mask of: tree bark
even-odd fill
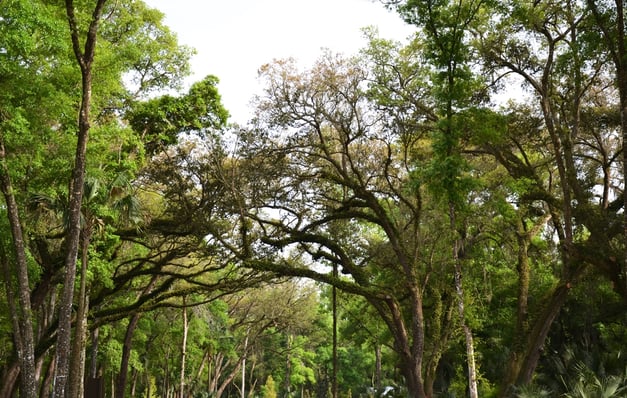
[[[132,338],[140,317],[141,313],[135,313],[131,318],[127,327],[124,340],[120,369],[115,386],[115,398],[124,398],[127,378],[128,374],[128,368],[132,346]]]
[[[460,254],[463,244],[461,238],[456,236],[454,239],[453,248],[454,275],[455,289],[457,297],[457,303],[458,313],[464,334],[466,346],[467,361],[468,383],[469,394],[470,398],[478,398],[477,380],[474,350],[474,341],[471,329],[466,320],[465,313],[464,295]],[[453,232],[456,233],[456,216],[455,205],[449,202],[449,211],[450,225]]]
[[[83,235],[81,247],[81,277],[78,298],[78,305],[73,345],[70,365],[68,397],[83,397],[84,394],[85,358],[87,326],[87,315],[89,308],[89,299],[86,290],[86,282],[88,262],[88,253],[91,237],[91,225],[85,225],[82,235]],[[91,223],[88,219],[86,222]]]
[[[617,12],[617,24],[616,29],[617,33],[616,70],[619,92],[622,136],[623,158],[623,192],[626,191],[627,184],[625,179],[627,175],[627,150],[625,150],[625,144],[627,141],[627,52],[625,36],[624,5],[624,1],[616,0]],[[623,193],[623,215],[624,237],[626,243],[627,241],[627,194]],[[622,272],[623,286],[624,292],[627,292],[627,245],[626,245]]]
[[[142,313],[137,312],[130,318],[124,340],[119,374],[115,382],[115,398],[124,398],[125,394],[125,390],[128,373],[128,367],[132,346],[132,340],[133,334]],[[155,275],[141,293],[138,297],[138,299],[144,295],[149,294],[154,287],[158,279],[158,275]]]
[[[99,337],[99,328],[97,327],[91,331],[91,337],[90,370],[90,378],[96,378],[98,375],[98,364],[97,357],[98,353]]]
[[[286,395],[291,395],[291,381],[292,371],[291,360],[292,338],[292,334],[287,334],[286,343],[285,377],[284,384],[284,390],[286,391]],[[332,396],[333,398],[337,397],[336,392],[334,389],[335,385],[332,385]]]
[[[18,357],[20,372],[20,397],[25,398],[37,398],[37,385],[35,363],[35,344],[31,298],[31,293],[26,255],[26,251],[18,206],[15,198],[6,160],[6,155],[3,137],[0,132],[0,185],[4,198],[11,231],[16,266],[17,286],[17,308],[14,303],[11,285],[12,280],[9,269],[9,262],[7,254],[3,251],[1,260],[5,275],[5,286],[11,314],[14,340]]]
[[[83,50],[80,45],[78,24],[75,12],[73,0],[66,0],[65,4],[75,58],[80,66],[82,82],[81,102],[78,120],[78,134],[74,165],[69,190],[69,217],[66,241],[65,272],[64,282],[59,309],[59,316],[56,351],[57,349],[53,394],[54,398],[66,398],[66,392],[71,354],[71,345],[72,329],[71,320],[78,251],[81,228],[81,211],[85,179],[86,157],[87,144],[89,136],[92,99],[92,66],[95,54],[98,26],[106,0],[98,0],[94,9]]]
[[[387,304],[389,311],[392,324],[388,327],[393,334],[395,348],[400,357],[400,369],[405,379],[410,396],[414,398],[426,398],[422,373],[422,367],[424,344],[424,319],[420,289],[416,286],[409,288],[412,302],[412,319],[411,323],[412,333],[412,340],[410,340],[401,311],[398,304],[391,298],[387,299]]]
[[[381,357],[382,355],[381,350],[381,346],[378,342],[375,345],[375,367],[374,380],[373,385],[376,391],[380,391],[382,386],[382,362]]]
[[[455,309],[453,297],[448,298],[444,298],[442,293],[432,290],[428,293],[433,295],[436,308],[431,312],[430,323],[430,328],[433,344],[429,349],[430,354],[425,364],[424,377],[425,395],[429,397],[434,396],[434,385],[437,375],[437,369],[443,354],[446,349],[449,340],[454,331],[453,320]]]
[[[547,216],[528,230],[524,219],[521,214],[517,219],[516,232],[518,246],[517,261],[518,284],[517,313],[516,323],[510,356],[508,360],[507,368],[499,389],[499,397],[504,398],[510,394],[512,386],[515,384],[521,372],[521,368],[525,357],[525,348],[527,344],[526,338],[530,332],[528,303],[531,271],[529,262],[528,251],[532,238],[541,232],[551,217]]]
[[[525,230],[523,220],[519,217],[517,221],[517,235],[518,247],[517,262],[518,284],[517,311],[517,317],[512,346],[505,375],[500,387],[499,397],[504,398],[510,393],[510,390],[516,381],[520,372],[524,355],[524,349],[525,345],[524,338],[527,336],[529,328],[528,311],[528,295],[530,279],[530,271],[528,253],[528,249],[530,242],[530,236]]]
[[[240,372],[243,360],[246,355],[246,353],[240,357],[238,361],[230,372],[226,376],[224,380],[217,387],[215,397],[220,398],[224,393],[229,384],[233,381],[236,375]]]
[[[40,397],[49,397],[53,390],[53,378],[55,373],[55,369],[54,369],[56,361],[55,362],[54,352],[52,357],[48,366],[43,380],[41,384],[40,393]]]
[[[332,368],[331,391],[332,398],[338,398],[338,382],[337,378],[338,372],[337,331],[337,290],[335,286],[332,286]],[[338,273],[337,264],[334,264],[333,269],[333,277],[337,279]],[[287,379],[286,384],[290,382]]]
[[[180,383],[180,398],[184,398],[185,386],[185,372],[186,360],[187,346],[188,324],[188,317],[185,297],[183,297],[183,332],[181,348],[181,360]]]
[[[531,381],[539,360],[542,353],[542,349],[551,326],[558,314],[567,298],[569,289],[568,285],[564,284],[555,290],[549,302],[534,325],[530,335],[528,343],[525,351],[517,381],[517,385],[522,385],[529,384]]]
[[[248,329],[247,331],[244,343],[244,354],[245,352],[242,362],[242,371],[241,392],[241,398],[245,398],[246,394],[246,362],[248,346],[249,333]],[[288,356],[289,354],[289,348],[288,350]]]
[[[11,398],[13,395],[20,373],[20,369],[18,363],[14,362],[6,369],[2,379],[2,386],[0,389],[0,398]]]

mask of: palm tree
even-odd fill
[[[534,384],[527,384],[529,385],[524,385],[516,387],[514,396],[517,398],[539,398],[550,397],[554,394],[549,390],[541,386]]]
[[[627,373],[620,375],[612,375],[601,377],[594,372],[583,362],[579,362],[575,365],[576,373],[572,380],[565,382],[568,392],[562,396],[566,398],[618,398],[625,397],[627,393]]]

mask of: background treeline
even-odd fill
[[[258,70],[265,91],[254,99],[255,115],[246,126],[230,124],[213,75],[183,88],[193,50],[179,45],[159,12],[138,1],[79,0],[53,1],[0,0],[0,281],[0,397],[69,397],[374,396],[393,387],[392,395],[417,397],[619,397],[627,395],[627,260],[624,179],[627,162],[627,51],[623,1],[385,1],[417,30],[404,44],[380,38],[375,29],[364,29],[365,48],[356,55],[321,54],[317,62],[302,69],[294,60],[275,60]]]

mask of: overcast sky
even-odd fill
[[[257,72],[260,66],[277,58],[294,57],[304,65],[310,65],[321,53],[321,49],[325,48],[350,55],[355,54],[365,43],[360,29],[367,26],[377,26],[382,37],[403,40],[413,32],[395,13],[387,11],[379,2],[367,0],[144,0],[147,4],[164,12],[166,24],[178,35],[179,42],[195,48],[198,54],[192,59],[193,76],[190,81],[199,80],[210,73],[220,79],[219,89],[225,106],[232,114],[231,122],[245,123],[249,117],[248,102],[254,94],[259,92]]]

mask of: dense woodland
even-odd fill
[[[627,162],[627,53],[624,0],[386,0],[384,5],[415,27],[415,34],[402,43],[382,38],[374,28],[364,28],[364,48],[356,54],[321,53],[315,64],[303,66],[290,59],[274,60],[258,69],[264,92],[254,99],[254,117],[245,125],[232,124],[219,96],[216,75],[183,87],[193,49],[180,45],[160,13],[138,0],[0,0],[0,324],[0,397],[361,397],[388,396],[411,397],[627,397],[627,198],[624,191]]]

